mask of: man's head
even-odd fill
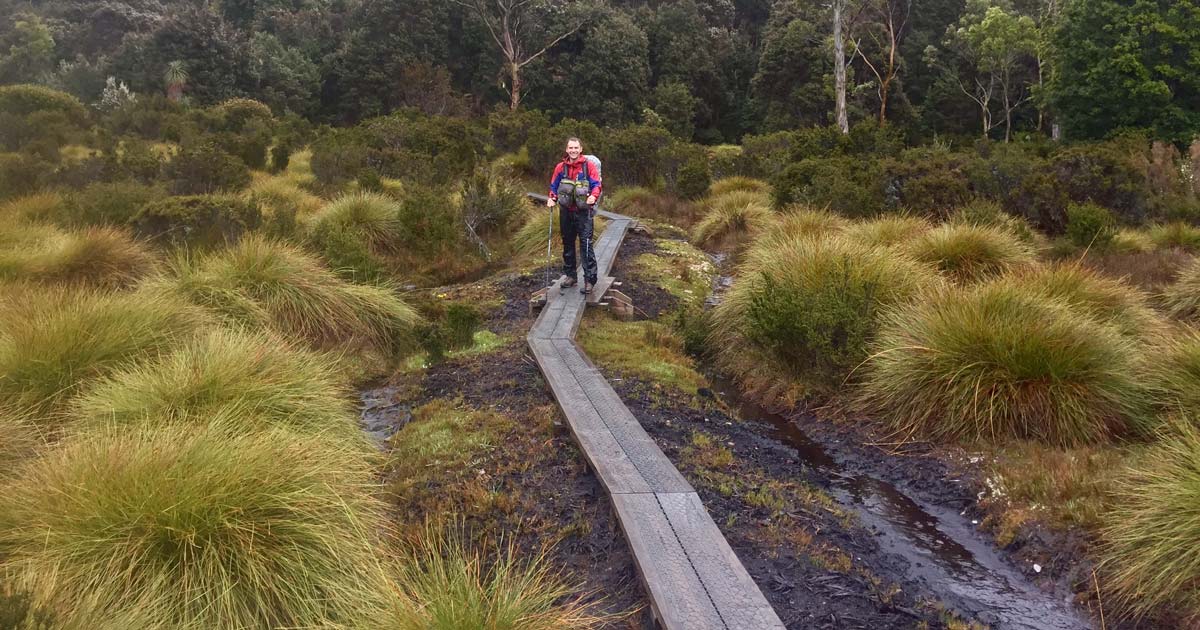
[[[566,146],[566,153],[570,160],[574,161],[581,155],[583,150],[581,142],[576,136],[568,139]]]

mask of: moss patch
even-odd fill
[[[703,300],[709,294],[717,273],[716,268],[704,253],[686,242],[669,239],[657,239],[658,252],[639,255],[633,262],[634,271],[641,277],[657,284],[682,301]]]
[[[659,387],[670,387],[695,396],[700,387],[706,386],[706,380],[697,370],[694,360],[683,352],[682,340],[669,328],[654,321],[620,322],[607,315],[590,310],[585,313],[585,322],[579,327],[578,340],[586,353],[597,364],[608,369],[641,377]]]

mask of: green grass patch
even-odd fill
[[[1148,378],[1159,412],[1166,416],[1176,415],[1193,418],[1200,418],[1200,330],[1186,329],[1169,336],[1163,336],[1147,349],[1147,368]]]
[[[1123,334],[1134,339],[1145,339],[1165,332],[1165,321],[1150,305],[1148,295],[1120,280],[1105,277],[1078,264],[1059,264],[1043,267],[1030,267],[1004,278],[999,281],[1046,297],[1064,302],[1081,315],[1112,324]]]
[[[21,281],[114,289],[127,288],[153,272],[157,265],[157,258],[149,247],[123,230],[110,227],[96,227],[75,231],[61,231],[48,227],[17,224],[7,227],[9,235],[0,242],[0,280]]]
[[[845,230],[845,236],[848,240],[870,246],[890,247],[903,245],[931,230],[934,226],[927,220],[917,216],[902,214],[889,214],[874,219],[856,222]]]
[[[904,251],[921,261],[933,265],[958,282],[968,283],[994,277],[1016,269],[1035,264],[1036,258],[1032,247],[1008,232],[999,228],[966,224],[946,224],[919,235],[903,247]]]
[[[1173,283],[1164,289],[1162,296],[1162,302],[1168,314],[1176,318],[1195,322],[1200,320],[1200,258],[1192,261],[1178,273]]]
[[[1151,227],[1148,233],[1148,237],[1155,247],[1162,249],[1169,248],[1177,248],[1192,253],[1200,253],[1200,229],[1187,223],[1179,221]]]
[[[749,191],[736,191],[707,199],[701,202],[702,219],[692,229],[692,242],[702,247],[720,249],[733,248],[762,231],[770,228],[773,221],[774,214],[771,209],[769,196]]]
[[[682,340],[668,327],[653,321],[621,322],[605,314],[594,314],[590,311],[584,314],[588,320],[580,328],[578,342],[589,357],[600,366],[625,374],[641,378],[658,387],[675,389],[695,396],[698,388],[706,386],[706,379],[697,371],[694,361],[684,352]]]
[[[387,603],[386,578],[375,556],[372,540],[382,525],[380,505],[371,497],[372,469],[360,452],[321,438],[305,438],[280,430],[246,433],[235,428],[241,417],[217,418],[210,428],[184,427],[107,431],[80,436],[36,461],[0,492],[0,547],[5,550],[3,567],[14,586],[53,607],[66,627],[120,627],[136,618],[137,626],[191,629],[241,627],[323,627],[359,624],[376,617]]]
[[[667,239],[658,239],[656,243],[660,252],[643,254],[634,259],[633,265],[638,275],[658,285],[683,302],[702,300],[711,292],[712,284],[717,274],[717,270],[705,253],[685,242]]]

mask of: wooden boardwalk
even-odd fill
[[[707,512],[695,491],[658,447],[573,339],[587,303],[576,288],[560,293],[558,283],[548,291],[547,303],[526,338],[565,416],[577,443],[609,494],[648,593],[656,620],[668,630],[769,630],[785,628]],[[628,217],[600,211],[610,222],[595,246],[599,278],[606,278],[632,220]]]

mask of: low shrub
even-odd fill
[[[124,231],[110,227],[95,227],[73,232],[56,232],[52,237],[20,242],[11,248],[0,245],[0,279],[103,288],[123,288],[131,286],[156,268],[156,257],[145,245],[133,239]]]
[[[136,360],[150,357],[170,349],[207,322],[202,312],[182,301],[169,296],[142,294],[129,295],[75,290],[27,288],[18,291],[10,288],[0,304],[0,394],[0,406],[10,404],[19,407],[50,411],[74,395],[91,381]]]
[[[918,260],[932,265],[959,282],[972,282],[996,276],[1035,263],[1036,257],[1031,247],[1008,232],[999,229],[972,225],[944,224],[917,236],[902,249]]]
[[[638,218],[655,220],[678,225],[685,228],[690,227],[696,219],[697,207],[693,202],[686,201],[669,194],[656,192],[650,189],[641,187],[624,187],[610,195],[606,192],[606,200],[601,204],[616,212]]]
[[[248,167],[242,160],[227,153],[214,142],[202,142],[195,145],[182,148],[167,164],[164,169],[164,177],[169,181],[172,194],[181,195],[201,195],[222,192],[237,192],[251,183],[251,175]]]
[[[218,328],[196,338],[167,355],[123,369],[97,382],[71,404],[73,420],[81,423],[84,429],[113,425],[136,427],[157,426],[177,421],[204,424],[214,417],[240,411],[246,414],[238,429],[250,432],[277,425],[309,435],[327,434],[352,445],[363,437],[354,416],[348,385],[330,357],[293,347],[276,337]]]
[[[700,198],[708,192],[711,182],[711,175],[707,157],[703,155],[693,155],[680,166],[676,177],[675,188],[678,195],[683,199],[692,200]]]
[[[1155,396],[1156,405],[1162,414],[1191,418],[1200,418],[1200,331],[1189,329],[1172,335],[1160,337],[1147,351],[1147,368],[1148,378]]]
[[[692,241],[699,246],[714,248],[725,248],[735,246],[745,239],[754,235],[770,226],[774,215],[770,208],[769,203],[761,193],[738,191],[707,199],[702,206],[703,216],[692,230]]]
[[[752,391],[770,398],[791,399],[835,390],[867,356],[867,344],[874,337],[880,313],[939,283],[934,271],[894,251],[860,245],[836,237],[824,239],[799,238],[771,243],[757,243],[748,251],[733,288],[713,313],[713,331],[709,345],[717,353],[718,363]]]
[[[896,158],[884,160],[880,167],[889,194],[895,198],[889,200],[891,207],[902,208],[931,217],[947,217],[957,208],[969,201],[972,195],[969,182],[965,172],[966,156],[936,147],[906,149]]]
[[[1164,321],[1150,306],[1147,296],[1141,291],[1118,279],[1107,277],[1076,264],[1059,264],[1050,266],[1029,268],[1003,278],[998,281],[1052,299],[1062,301],[1081,315],[1115,326],[1119,332],[1132,339],[1144,339],[1165,332]]]
[[[512,545],[486,553],[478,549],[468,549],[464,543],[465,532],[442,532],[429,526],[401,556],[396,584],[397,600],[393,613],[387,620],[387,625],[402,630],[456,630],[463,628],[542,630],[585,630],[602,627],[614,621],[616,616],[602,614],[586,602],[588,595],[579,593],[580,588],[555,571],[545,551],[525,557]]]
[[[776,177],[771,179],[772,200],[775,207],[784,207],[793,203],[802,203],[816,207],[826,207],[839,214],[849,217],[868,217],[879,213],[887,207],[883,174],[875,162],[849,157],[837,157],[820,159],[807,159],[787,165]]]
[[[46,179],[47,174],[53,171],[53,167],[39,158],[26,154],[8,153],[0,153],[0,200],[9,199],[29,195],[38,191]]]
[[[40,112],[60,112],[75,124],[84,124],[88,118],[86,108],[75,96],[43,86],[24,84],[0,86],[0,112],[21,116],[25,116]]]
[[[239,430],[242,414],[213,417],[213,426],[106,430],[79,436],[34,462],[0,493],[0,545],[6,552],[4,567],[15,585],[58,610],[66,627],[168,627],[190,629],[222,627],[324,627],[356,624],[377,616],[385,602],[386,585],[371,542],[382,522],[380,505],[371,497],[372,467],[361,451],[319,438],[303,437],[281,430],[247,432]],[[139,620],[135,626],[125,625],[131,617]]]
[[[505,234],[521,216],[529,204],[528,198],[515,181],[499,173],[486,168],[479,168],[462,185],[458,214],[473,239],[477,239],[476,245],[482,245],[482,239],[492,236]]]
[[[1148,236],[1154,246],[1161,249],[1170,248],[1176,248],[1193,253],[1200,253],[1200,229],[1184,222],[1174,222],[1163,225],[1157,225],[1150,228]]]
[[[740,176],[730,176],[712,182],[709,191],[710,197],[715,197],[723,195],[727,193],[738,191],[745,191],[759,193],[769,197],[771,194],[771,188],[769,183],[763,180]]]
[[[259,101],[248,98],[230,98],[212,107],[213,112],[222,117],[226,128],[232,131],[240,131],[249,123],[253,121],[269,121],[273,119],[273,114],[269,106]]]
[[[317,181],[330,190],[342,187],[346,183],[355,179],[363,169],[367,167],[369,158],[373,155],[361,128],[331,130],[323,135],[312,145],[310,162],[312,171]]]
[[[59,221],[67,225],[80,226],[107,225],[128,225],[140,209],[153,201],[166,196],[166,191],[159,187],[126,181],[107,183],[102,182],[90,184],[69,196],[66,204],[57,215]]]
[[[204,248],[218,247],[238,241],[245,233],[260,226],[262,216],[258,207],[237,196],[227,195],[195,195],[163,198],[144,205],[131,219],[130,224],[138,234],[163,244],[182,245]]]
[[[393,357],[416,347],[413,335],[420,317],[388,287],[356,285],[340,279],[317,259],[297,247],[252,235],[230,248],[176,264],[175,275],[161,278],[151,284],[153,291],[180,295],[230,320],[266,327],[302,344],[318,349],[347,348],[378,351]]]
[[[1148,202],[1154,196],[1149,187],[1145,165],[1139,165],[1137,153],[1144,150],[1143,146],[1133,147],[1126,141],[1119,139],[1104,143],[1079,144],[1063,149],[1052,156],[1049,167],[1058,187],[1065,191],[1069,199],[1077,204],[1094,203],[1109,209],[1119,217],[1122,223],[1135,225],[1143,223],[1148,218],[1149,206]]]
[[[1173,282],[1163,291],[1162,302],[1169,315],[1182,320],[1195,320],[1200,319],[1200,259],[1196,259],[1180,271]]]
[[[1109,210],[1093,203],[1069,204],[1067,212],[1067,219],[1066,236],[1072,244],[1078,247],[1086,247],[1101,250],[1106,249],[1111,243],[1116,233],[1116,226],[1114,218]]]
[[[1193,417],[1186,421],[1175,422],[1112,489],[1112,508],[1106,516],[1098,552],[1101,571],[1112,597],[1107,602],[1128,615],[1138,617],[1162,611],[1173,611],[1190,621],[1200,617],[1200,590],[1196,587],[1200,576],[1200,549],[1192,543],[1200,533],[1193,513],[1200,498],[1200,434]]]
[[[886,314],[867,365],[861,400],[865,406],[891,425],[899,435],[921,439],[1003,440],[1010,438],[1035,439],[1052,445],[1069,446],[1099,442],[1131,432],[1144,417],[1146,393],[1137,375],[1141,360],[1136,344],[1112,326],[1081,314],[1065,303],[1013,283],[991,283],[970,288],[946,290]]]
[[[246,193],[251,203],[258,206],[263,217],[263,227],[272,236],[287,237],[295,235],[300,225],[306,223],[321,210],[326,201],[309,192],[287,177],[267,177],[253,183]]]
[[[920,217],[906,214],[887,214],[871,220],[857,222],[849,226],[844,232],[845,239],[870,246],[885,247],[902,246],[930,231],[933,227],[930,222]]]
[[[1109,249],[1112,254],[1144,254],[1152,251],[1157,247],[1148,232],[1126,228],[1122,228],[1117,230],[1110,242]]]
[[[1038,236],[1033,227],[1026,219],[1006,213],[998,203],[983,199],[976,199],[961,207],[953,213],[950,219],[952,223],[998,228],[1009,232],[1024,242],[1033,244],[1037,242]]]

